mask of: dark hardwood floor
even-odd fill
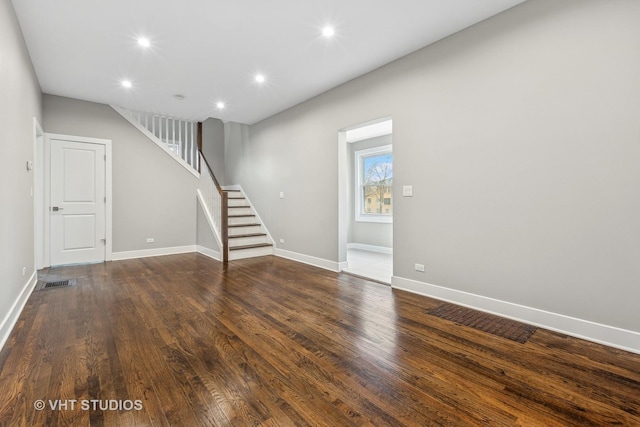
[[[640,356],[540,329],[524,345],[426,314],[440,302],[345,275],[340,275],[280,258],[268,257],[230,262],[228,268],[199,254],[178,255],[45,270],[49,278],[78,278],[76,287],[34,291],[0,356],[0,425],[18,426],[57,425],[163,425],[186,426],[213,425],[283,425],[336,426],[355,425],[406,426],[422,425],[571,426],[640,425]],[[38,399],[46,406],[37,411]],[[61,402],[68,406],[51,410]]]

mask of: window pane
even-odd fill
[[[385,153],[371,156],[364,157],[363,162],[362,191],[364,214],[392,215],[392,196],[393,168],[392,153]]]

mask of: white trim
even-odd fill
[[[640,332],[614,327],[521,305],[452,289],[400,277],[392,276],[392,288],[398,289],[434,298],[501,316],[572,336],[634,353],[640,354]]]
[[[222,261],[222,258],[220,253],[209,248],[199,245],[196,246],[196,251],[199,253],[204,255],[217,261]]]
[[[204,214],[206,218],[212,232],[213,232],[217,245],[218,243],[219,249],[223,247],[221,239],[217,229],[214,224],[212,215],[205,203],[204,198],[199,188],[197,190],[197,197],[198,203]]]
[[[112,260],[114,261],[150,257],[188,253],[197,251],[196,245],[189,245],[187,246],[181,246],[140,250],[118,252],[112,253]]]
[[[113,204],[112,189],[112,140],[61,134],[49,133],[44,133],[44,156],[45,162],[44,175],[45,179],[44,198],[44,236],[43,240],[44,248],[44,267],[51,267],[50,250],[50,216],[48,212],[50,204],[51,158],[51,140],[57,140],[104,145],[106,158],[105,171],[105,195],[106,199],[105,208],[105,237],[106,241],[105,248],[105,261],[112,261],[112,208]]]
[[[340,267],[344,264],[333,261],[328,260],[307,255],[276,248],[274,252],[274,255],[284,258],[314,266],[335,272],[341,271]]]
[[[393,154],[392,144],[388,144],[365,149],[354,151],[354,159],[355,163],[354,170],[354,184],[355,186],[353,195],[354,199],[354,220],[357,222],[382,223],[393,223],[393,214],[389,215],[363,212],[363,202],[364,196],[362,188],[362,181],[364,181],[364,174],[363,167],[365,158],[389,153]]]
[[[197,178],[199,178],[200,174],[184,160],[176,155],[170,148],[141,124],[134,119],[129,112],[119,107],[113,105],[109,105],[118,113],[147,137],[165,152]]]
[[[44,218],[45,214],[44,199],[45,176],[44,174],[45,152],[44,154],[45,137],[44,133],[36,117],[33,120],[33,172],[33,182],[32,193],[34,212],[34,265],[36,270],[40,269],[44,267]]]
[[[347,246],[348,249],[356,249],[385,254],[393,254],[393,248],[365,244],[357,243],[349,243]]]
[[[337,263],[338,267],[338,272],[340,272],[346,269],[349,269],[349,263],[348,261],[345,261]]]
[[[4,347],[22,311],[37,282],[37,271],[34,271],[29,279],[24,286],[18,297],[14,302],[7,314],[0,324],[0,351]]]

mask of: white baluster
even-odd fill
[[[184,159],[184,149],[185,149],[184,145],[183,126],[183,121],[181,120],[179,120],[179,140],[180,148],[181,158]]]
[[[165,144],[168,144],[169,138],[169,118],[167,117],[165,117],[165,138],[164,140]]]
[[[193,168],[194,166],[194,152],[196,151],[194,145],[194,124],[195,123],[191,122],[191,142],[190,159],[189,163]]]

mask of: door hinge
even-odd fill
[[[106,200],[106,195],[104,198],[104,202],[106,203],[107,199]]]
[[[104,156],[104,160],[106,161],[107,160],[106,153]]]

